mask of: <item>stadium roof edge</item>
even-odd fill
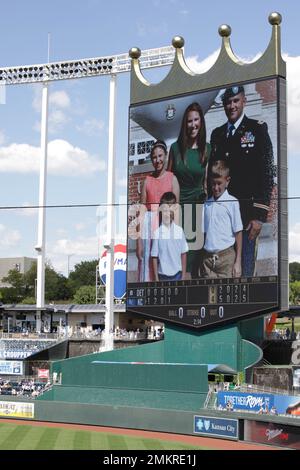
[[[36,305],[20,304],[3,304],[0,308],[6,312],[33,312],[40,311],[52,313],[59,313],[57,312],[68,313],[76,312],[78,313],[82,312],[89,313],[105,313],[106,309],[105,304],[85,304],[81,305],[77,304],[48,304],[41,308],[37,308]],[[124,302],[124,304],[115,304],[114,309],[115,311],[122,312],[126,310],[126,306]]]

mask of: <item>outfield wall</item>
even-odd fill
[[[34,405],[34,418],[28,421],[42,421],[103,426],[165,432],[185,435],[217,437],[217,434],[209,433],[206,429],[200,430],[195,427],[198,418],[205,425],[215,423],[237,422],[237,435],[233,438],[227,434],[218,437],[279,446],[295,449],[300,449],[300,419],[288,417],[259,415],[250,413],[241,413],[235,412],[231,413],[214,410],[200,409],[196,411],[183,411],[142,408],[119,406],[109,406],[89,404],[67,403],[63,402],[22,400],[26,404],[30,403]],[[7,397],[5,401],[9,404],[17,400]],[[2,418],[10,418],[7,414]],[[10,416],[15,419],[15,416]]]

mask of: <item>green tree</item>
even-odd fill
[[[4,291],[3,294],[6,300],[6,303],[20,302],[25,303],[26,298],[31,301],[27,303],[32,303],[32,299],[35,299],[36,295],[37,265],[36,261],[24,275],[15,270],[9,271],[8,275],[3,282],[7,282],[12,286],[9,291]],[[67,300],[71,298],[71,292],[68,286],[67,280],[63,275],[56,272],[48,261],[45,266],[45,301]]]
[[[95,303],[96,295],[95,286],[80,286],[75,293],[73,300],[74,304],[93,304]]]
[[[0,298],[2,303],[5,304],[12,304],[17,303],[20,301],[20,297],[18,296],[17,291],[14,287],[4,287],[0,289]]]
[[[75,295],[75,293],[80,287],[85,286],[93,286],[95,289],[96,281],[96,267],[98,263],[97,259],[89,261],[83,261],[75,265],[74,270],[70,274],[68,280],[68,285],[73,295]]]
[[[48,263],[45,268],[45,299],[48,301],[62,300],[66,300],[70,298],[70,290],[67,282],[67,278],[61,274],[57,273]]]
[[[300,263],[296,262],[291,262],[293,263],[289,263],[289,271],[290,281],[292,282],[296,281],[300,281]]]
[[[24,282],[24,275],[21,273],[16,269],[11,269],[13,270],[9,270],[8,275],[2,279],[4,283],[8,283],[10,286],[6,288],[3,288],[5,293],[4,295],[7,300],[9,295],[11,296],[11,302],[17,302],[21,300],[26,294],[26,286]]]
[[[26,286],[27,295],[35,298],[36,292],[37,270],[37,262],[34,262],[26,273],[24,273],[24,282]]]
[[[295,282],[291,282],[289,288],[290,288],[289,295],[290,304],[293,305],[299,305],[300,303],[300,281],[293,281]]]
[[[78,286],[76,287],[91,285],[95,286],[96,280],[96,267],[98,263],[97,259],[89,261],[83,261],[75,265],[74,270],[70,272],[69,279],[71,280]]]
[[[8,271],[8,275],[7,276],[3,278],[3,282],[8,283],[13,287],[18,290],[21,291],[24,287],[24,283],[23,274],[21,273],[16,269],[12,269]]]

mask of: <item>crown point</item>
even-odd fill
[[[137,47],[132,47],[129,51],[129,55],[131,58],[132,59],[139,59],[139,58],[141,55],[141,50]]]
[[[276,12],[271,12],[268,18],[270,24],[273,25],[280,25],[282,21],[282,17],[280,13]]]
[[[218,31],[220,36],[223,37],[229,37],[231,34],[231,27],[229,25],[223,24],[219,27]]]
[[[183,47],[185,42],[183,37],[179,36],[175,36],[172,41],[172,44],[174,48],[179,49]]]

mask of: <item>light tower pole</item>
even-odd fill
[[[35,248],[37,252],[37,287],[36,310],[37,308],[36,317],[36,329],[38,333],[41,332],[41,317],[45,304],[45,240],[46,218],[46,195],[47,173],[47,161],[48,139],[48,82],[43,83],[42,96],[41,130],[41,142],[40,165],[39,196],[38,225],[38,240]]]
[[[115,74],[112,74],[110,78],[109,112],[109,131],[108,154],[108,179],[107,202],[107,237],[105,245],[107,252],[106,258],[107,262],[106,267],[106,292],[105,321],[105,328],[104,349],[107,351],[113,349],[113,337],[114,315],[114,231],[115,227],[114,214],[115,175],[115,132],[116,110],[116,85],[117,79]]]

